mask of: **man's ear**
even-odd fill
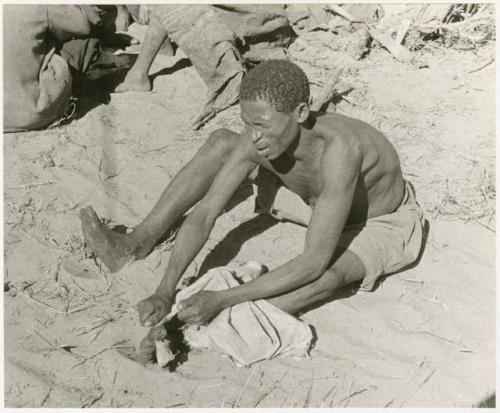
[[[298,123],[303,123],[309,118],[310,110],[309,106],[306,102],[302,102],[296,107],[295,112],[295,116]]]

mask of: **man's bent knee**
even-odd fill
[[[346,281],[348,277],[347,273],[344,269],[337,267],[334,265],[323,274],[318,281],[320,288],[326,291],[333,292],[340,287],[346,284]]]
[[[203,150],[209,152],[217,154],[219,156],[227,156],[235,147],[237,143],[238,139],[240,135],[228,129],[223,128],[213,131],[203,146]]]

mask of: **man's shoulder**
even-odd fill
[[[313,134],[320,138],[323,143],[323,149],[324,155],[328,154],[335,157],[343,156],[341,152],[345,151],[349,152],[360,147],[360,139],[362,135],[361,129],[362,125],[358,124],[359,120],[335,113],[324,113],[316,117],[313,129]]]
[[[327,112],[325,113],[316,113],[315,115],[314,128],[322,135],[326,137],[332,137],[348,135],[353,136],[353,135],[357,136],[366,133],[367,129],[371,130],[375,130],[375,128],[362,120],[351,117],[338,113]]]
[[[357,129],[361,126],[357,125],[358,120],[347,116],[335,113],[328,113],[317,116],[314,128],[315,134],[320,138],[321,144],[321,150],[320,167],[327,177],[331,175],[331,170],[336,170],[336,173],[348,173],[348,171],[360,171],[362,166],[364,156],[367,149],[363,143],[362,135],[364,134]]]
[[[343,150],[354,155],[358,152],[361,156],[368,155],[372,156],[379,152],[386,152],[392,145],[381,131],[364,121],[336,113],[328,113],[317,116],[315,122],[314,131],[323,139],[326,148],[333,148],[333,152],[342,157]]]

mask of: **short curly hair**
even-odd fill
[[[285,60],[272,59],[263,62],[248,72],[241,82],[239,99],[248,101],[263,100],[267,102],[275,109],[280,112],[291,113],[302,102],[309,103],[310,89],[307,77],[301,68],[295,64]]]

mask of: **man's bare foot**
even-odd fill
[[[82,231],[87,245],[112,273],[118,271],[133,259],[133,245],[126,239],[126,235],[120,234],[113,231],[102,224],[92,207],[89,206],[80,210],[80,217],[82,224]]]
[[[169,38],[167,37],[163,43],[159,51],[159,54],[163,54],[162,55],[171,57],[175,56],[175,50]]]
[[[118,33],[125,33],[128,31],[129,23],[128,16],[124,17],[118,15],[115,21],[115,32]]]
[[[138,76],[134,75],[132,71],[129,71],[123,82],[117,86],[114,92],[117,93],[121,93],[129,91],[148,92],[152,90],[151,82],[148,76]]]
[[[115,31],[118,32],[122,32],[124,33],[128,31],[129,24],[130,20],[130,13],[126,6],[124,5],[116,5],[116,10],[117,12],[115,20]]]

